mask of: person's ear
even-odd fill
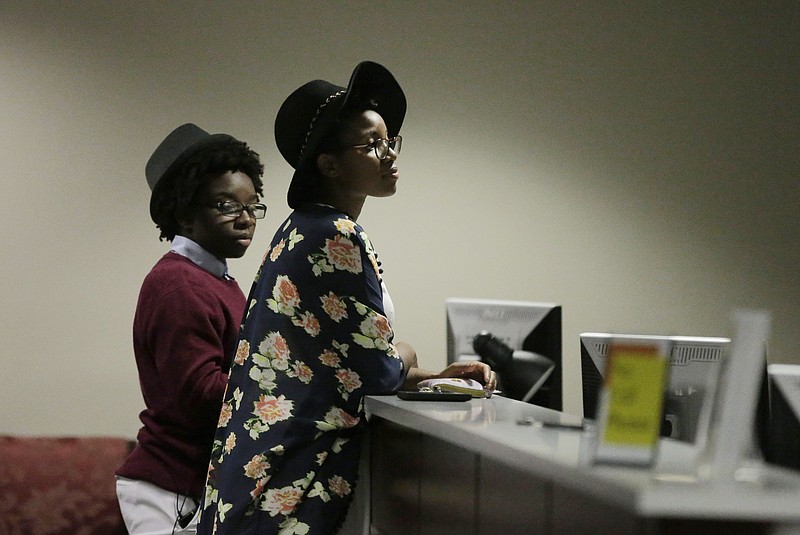
[[[184,214],[176,216],[176,221],[180,229],[180,234],[186,236],[191,236],[193,229],[194,217],[190,214]]]
[[[322,153],[317,156],[317,166],[323,176],[331,178],[338,176],[338,163],[334,154]]]

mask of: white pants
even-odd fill
[[[150,535],[195,534],[199,517],[199,504],[191,498],[167,491],[148,482],[117,477],[116,490],[121,512],[129,535]],[[186,527],[182,528],[178,519],[193,512],[194,513]]]

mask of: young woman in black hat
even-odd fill
[[[494,389],[495,375],[483,362],[456,363],[438,374],[417,368],[414,348],[393,338],[394,308],[386,290],[376,252],[357,220],[367,196],[384,197],[394,194],[399,176],[396,162],[402,141],[399,132],[407,108],[404,93],[390,72],[376,63],[364,62],[356,66],[347,89],[318,79],[301,86],[285,100],[276,118],[275,133],[279,151],[295,170],[287,198],[294,211],[275,235],[253,285],[215,439],[199,534],[333,534],[340,528],[355,488],[365,420],[363,396],[390,393],[431,377],[469,377]]]
[[[257,154],[241,142],[226,134],[210,134],[193,124],[185,124],[171,132],[153,153],[145,169],[151,191],[150,212],[162,238],[171,241],[171,248],[150,271],[141,287],[133,325],[133,345],[145,407],[140,416],[143,425],[134,450],[117,472],[117,495],[129,534],[194,533],[216,425],[245,307],[245,298],[236,281],[228,275],[226,259],[242,257],[252,240],[257,219],[264,217],[266,206],[260,203],[263,167]]]

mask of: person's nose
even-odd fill
[[[236,221],[237,226],[244,227],[248,227],[256,224],[256,218],[251,215],[247,209],[243,209],[240,215],[236,218],[235,223]]]

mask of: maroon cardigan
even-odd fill
[[[138,445],[116,473],[120,476],[149,482],[165,490],[200,498],[204,487],[214,433],[217,424],[231,360],[235,351],[246,300],[235,280],[219,278],[180,255],[170,252],[161,258],[144,280],[140,293],[133,325],[133,345],[146,409],[139,414],[143,425],[138,434]]]

